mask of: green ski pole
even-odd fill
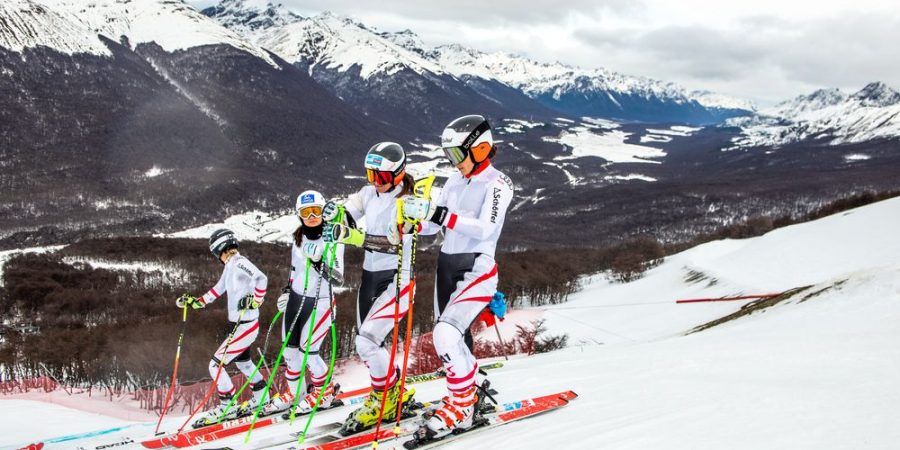
[[[334,365],[336,356],[336,339],[335,316],[335,299],[333,294],[331,278],[336,257],[336,250],[337,244],[332,245],[332,258],[329,267],[329,277],[328,281],[329,291],[329,296],[331,304],[330,312],[331,316],[331,356],[327,375],[324,386],[329,386],[333,376]],[[323,390],[320,390],[315,402],[314,406],[303,429],[298,438],[298,443],[302,444],[303,442],[323,396]]]

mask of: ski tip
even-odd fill
[[[571,390],[569,390],[561,393],[560,392],[560,397],[563,399],[568,401],[576,399],[578,396],[578,394]]]

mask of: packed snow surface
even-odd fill
[[[551,334],[568,333],[569,348],[542,355],[514,358],[489,375],[500,403],[572,388],[580,397],[560,410],[490,432],[465,436],[445,448],[540,448],[693,449],[893,449],[900,436],[893,413],[900,399],[896,376],[900,371],[900,259],[897,255],[900,239],[894,225],[900,221],[900,197],[806,223],[780,229],[754,239],[714,241],[672,256],[633,283],[613,283],[603,274],[585,279],[585,287],[565,304],[517,311],[530,313],[506,320],[523,321],[543,316]],[[57,411],[16,405],[4,410],[17,410],[5,420],[11,431],[0,437],[3,445],[21,445],[63,433],[44,424]],[[770,307],[691,334],[693,328],[741,310],[749,301],[678,304],[674,300],[772,293],[805,287]],[[45,448],[97,447],[137,437],[133,432],[122,432]],[[253,431],[254,443],[297,430],[298,426],[280,425]],[[443,382],[416,384],[417,397],[424,400],[443,396]],[[82,425],[85,430],[119,423],[98,423],[84,413],[67,416],[66,425]],[[345,419],[347,410],[320,411],[314,423],[321,424]],[[242,448],[243,435],[216,442],[214,446]],[[364,378],[357,369],[346,376],[353,387]],[[181,416],[164,420],[164,430],[179,425]],[[382,441],[380,448],[394,448],[393,441]],[[129,443],[120,448],[140,448]]]

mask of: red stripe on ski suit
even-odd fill
[[[462,296],[466,292],[473,287],[483,282],[492,277],[497,275],[498,267],[496,263],[495,263],[491,270],[487,273],[482,275],[471,283],[458,294],[454,299],[454,301]]]
[[[231,344],[238,341],[245,337],[252,332],[259,329],[259,323],[260,322],[256,321],[253,326],[249,328],[249,329],[239,336],[231,340]]]
[[[376,318],[374,316],[378,314],[390,306],[394,306],[393,305],[398,297],[394,296],[384,305],[373,313],[370,313],[373,315],[372,319]],[[414,285],[414,281],[405,286],[402,290],[401,288],[400,297],[406,295],[409,291],[410,287]],[[389,316],[392,317],[394,316]]]
[[[449,376],[449,373],[446,379],[448,384],[457,384],[465,382],[471,380],[475,375],[478,369],[477,364],[475,364],[474,368],[466,375],[461,377],[455,378]]]

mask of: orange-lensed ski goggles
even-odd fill
[[[299,216],[303,219],[307,219],[311,217],[322,217],[323,209],[321,206],[307,206],[299,210]]]

